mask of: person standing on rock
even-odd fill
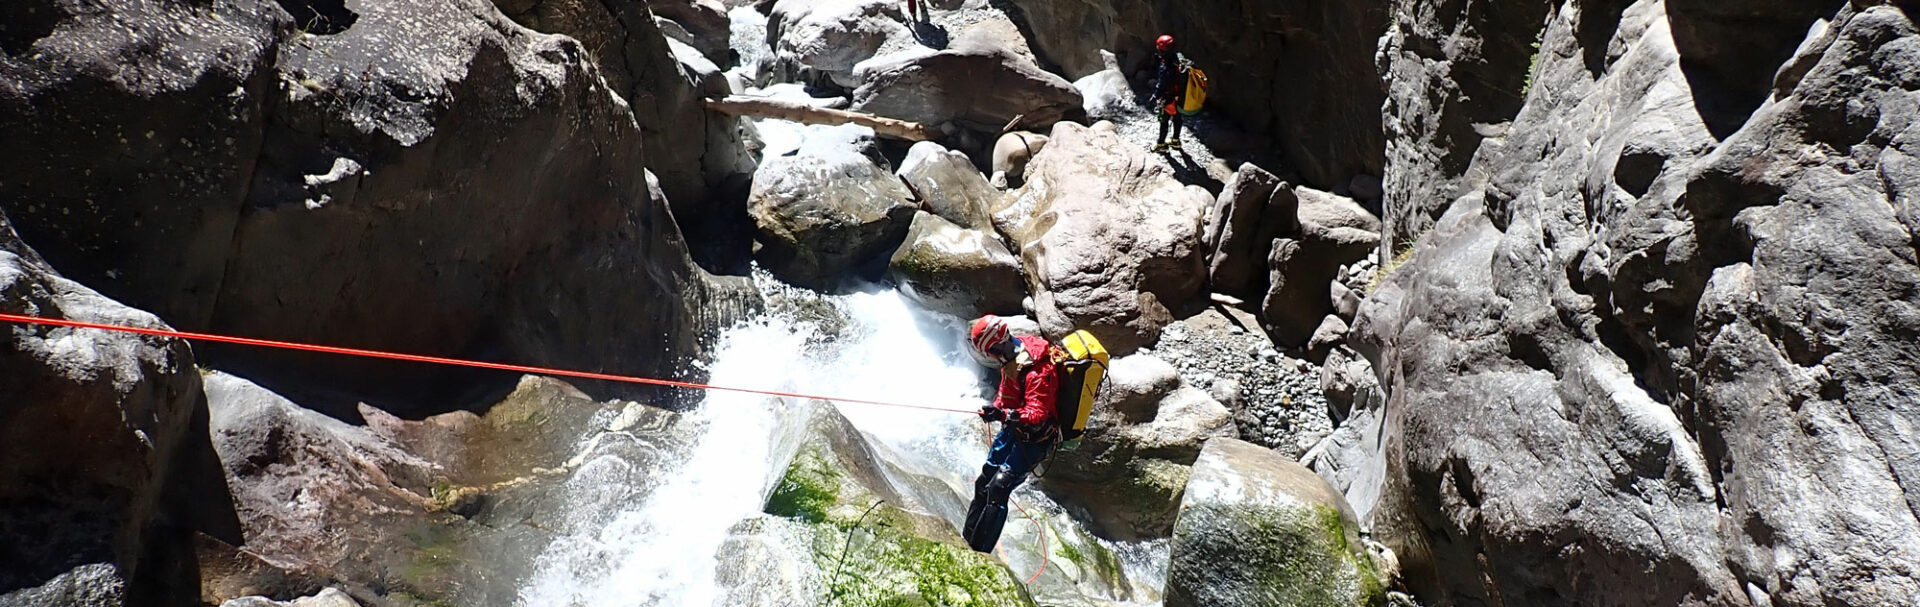
[[[1156,40],[1157,68],[1152,105],[1159,116],[1159,131],[1153,151],[1181,150],[1180,133],[1182,126],[1181,106],[1185,103],[1188,63],[1184,56],[1175,51],[1175,39],[1170,35],[1162,35]],[[1167,133],[1169,120],[1172,124],[1172,137],[1168,140]]]
[[[963,534],[972,549],[990,553],[998,541],[1006,519],[1009,496],[1048,453],[1058,434],[1053,420],[1060,374],[1052,345],[1041,337],[1013,337],[1005,320],[989,314],[971,322],[968,339],[974,354],[984,363],[999,368],[1001,375],[995,400],[978,412],[986,422],[1004,422],[992,444],[987,460],[975,482],[975,492],[966,517]]]

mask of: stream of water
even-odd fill
[[[734,524],[759,514],[769,492],[792,458],[806,424],[796,422],[802,402],[714,390],[683,421],[694,436],[683,453],[669,453],[659,470],[641,471],[595,437],[584,437],[582,463],[566,481],[570,505],[555,539],[539,558],[534,575],[520,588],[518,604],[529,607],[588,606],[719,605],[727,592],[716,580],[723,564],[715,557]],[[777,312],[726,331],[719,339],[708,369],[713,384],[974,409],[980,406],[983,371],[960,350],[960,321],[922,311],[893,290],[814,300],[841,314],[846,326],[827,336],[819,324]],[[943,480],[954,493],[969,492],[986,447],[982,423],[972,415],[846,403],[838,409],[901,469]],[[1121,545],[1102,542],[1116,553],[1136,586],[1116,593],[1131,600],[1091,599],[1090,604],[1150,604],[1157,599],[1165,565],[1164,544]],[[1010,522],[1002,556],[1024,577],[1040,565],[1031,524]],[[1053,528],[1085,533],[1042,493],[1028,487],[1015,497],[1030,510],[1052,513]],[[952,522],[958,513],[939,513]]]

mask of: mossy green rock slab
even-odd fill
[[[1378,570],[1362,546],[1353,512],[1339,493],[1311,471],[1276,452],[1235,439],[1217,438],[1209,440],[1193,467],[1171,539],[1166,606],[1171,607],[1230,605],[1240,606],[1333,607],[1385,605],[1384,588]]]
[[[735,527],[722,551],[721,583],[726,589],[725,604],[746,606],[779,605],[1002,607],[1035,605],[1020,579],[995,557],[970,550],[948,522],[928,512],[933,506],[914,496],[950,491],[909,490],[909,486],[935,482],[892,467],[879,457],[862,434],[829,405],[811,402],[805,438],[763,506],[767,516],[747,519]]]

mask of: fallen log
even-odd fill
[[[934,139],[937,133],[921,123],[895,119],[865,113],[818,107],[796,102],[754,96],[730,95],[723,98],[705,100],[706,108],[729,115],[779,119],[808,124],[838,125],[851,123],[869,127],[881,136],[912,141],[925,141]]]

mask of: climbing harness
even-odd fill
[[[723,391],[781,397],[973,414],[976,410],[861,399],[845,398],[697,383],[662,379],[490,362],[359,349],[191,332],[98,323],[24,315],[0,313],[0,321],[22,324],[37,324],[112,331],[163,337],[333,354],[340,355],[489,369],[533,374],[593,379],[618,382],[715,391]]]

